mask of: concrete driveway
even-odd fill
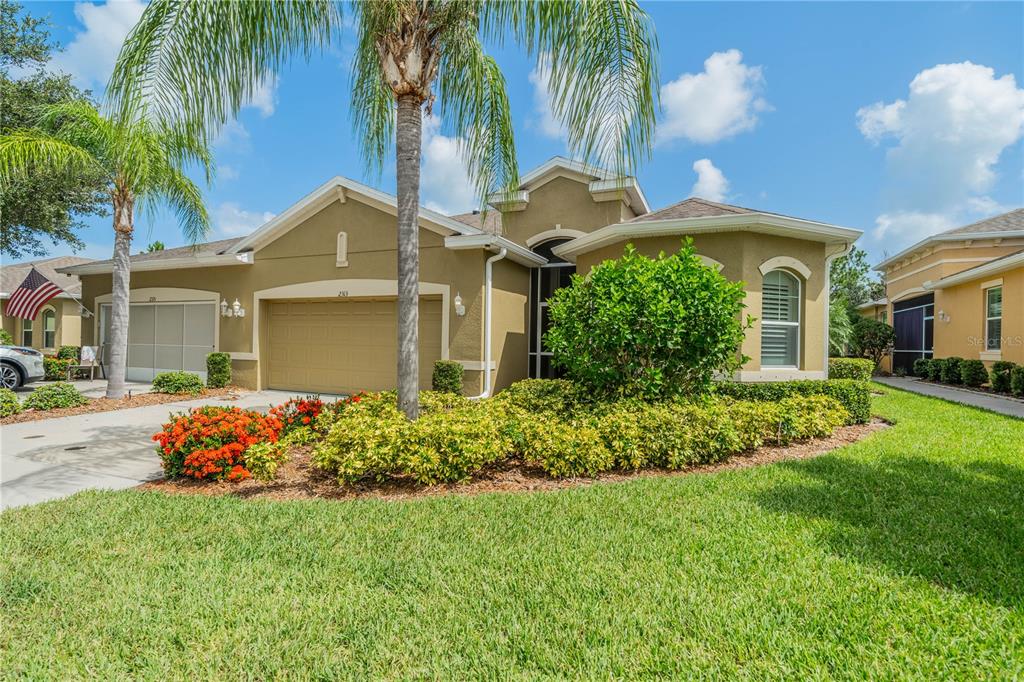
[[[238,400],[210,399],[188,400],[158,405],[0,426],[0,508],[4,509],[67,496],[82,490],[98,488],[115,489],[129,488],[160,476],[161,470],[151,437],[167,419],[169,413],[204,404],[231,405],[265,411],[272,405],[281,403],[296,394],[279,391],[262,391],[243,394]]]

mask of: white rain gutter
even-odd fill
[[[484,362],[483,366],[484,376],[483,392],[479,395],[469,398],[473,400],[489,397],[492,389],[492,383],[491,376],[493,371],[491,367],[492,357],[492,331],[491,327],[492,311],[492,282],[493,264],[505,258],[508,250],[503,246],[498,253],[488,258],[485,264],[485,298],[484,321]]]
[[[833,261],[841,257],[848,255],[852,250],[854,244],[852,241],[846,243],[843,249],[835,253],[826,256],[826,267],[825,271],[826,293],[824,325],[825,329],[824,344],[824,357],[823,374],[826,380],[829,378],[830,338],[830,315],[831,269]]]

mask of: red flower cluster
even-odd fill
[[[280,420],[283,426],[283,434],[289,433],[295,429],[305,426],[311,426],[324,408],[324,404],[320,397],[312,395],[301,398],[293,398],[278,406],[271,408],[270,415]]]
[[[251,475],[245,467],[244,452],[249,446],[262,441],[276,442],[282,430],[282,422],[273,414],[265,416],[257,412],[242,410],[236,407],[215,407],[209,406],[194,409],[187,413],[175,415],[153,439],[158,442],[158,451],[161,457],[165,474],[169,477],[185,475],[200,479],[243,480]]]

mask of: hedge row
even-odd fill
[[[1012,362],[1004,361],[994,362],[991,369],[987,371],[982,360],[970,359],[971,360],[955,357],[933,359],[921,358],[914,362],[913,371],[915,376],[954,385],[965,385],[971,387],[979,387],[987,382],[993,391],[1012,394],[1018,396],[1024,396],[1024,366],[1019,366]]]
[[[874,364],[871,360],[863,358],[829,358],[829,373],[828,375],[830,379],[855,379],[865,381],[870,381],[874,370]]]
[[[313,449],[313,465],[335,474],[341,484],[367,479],[406,476],[426,484],[463,480],[487,466],[510,459],[519,459],[556,477],[588,476],[612,469],[675,468],[720,461],[734,454],[770,443],[784,444],[794,440],[825,436],[850,419],[848,411],[835,399],[821,393],[793,394],[774,401],[710,400],[701,403],[624,401],[603,403],[585,402],[571,383],[534,380],[515,385],[495,398],[473,402],[452,394],[421,395],[422,413],[419,419],[410,423],[396,407],[393,394],[370,394],[338,411],[323,412],[317,426],[327,425],[327,436]]]
[[[828,380],[805,380],[781,382],[764,382],[754,383],[722,382],[716,385],[716,394],[742,400],[765,401],[777,401],[792,396],[824,395],[834,399],[845,408],[849,415],[848,424],[862,424],[870,421],[870,386],[867,382],[850,379],[832,379]]]

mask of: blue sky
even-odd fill
[[[653,208],[664,206],[695,194],[722,201],[865,230],[860,242],[875,262],[931,233],[1024,205],[1024,3],[658,3],[646,4],[659,35],[662,102],[657,146],[637,175]],[[393,191],[393,172],[367,178],[352,134],[347,105],[349,34],[335,49],[309,63],[295,61],[224,131],[215,148],[220,179],[207,193],[216,238],[246,234],[336,173]],[[143,10],[138,2],[29,4],[28,13],[49,16],[64,50],[54,64],[74,75],[79,84],[101,93],[122,38]],[[546,106],[543,72],[516,47],[494,52],[508,79],[522,171],[566,150],[559,129]],[[456,140],[446,135],[443,122],[431,121],[424,134],[423,203],[453,213],[477,207],[464,185]],[[151,223],[140,218],[135,239],[139,249],[155,238],[173,246],[184,243],[172,219],[167,215]],[[94,221],[83,234],[89,256],[109,258],[113,238],[108,219]]]

